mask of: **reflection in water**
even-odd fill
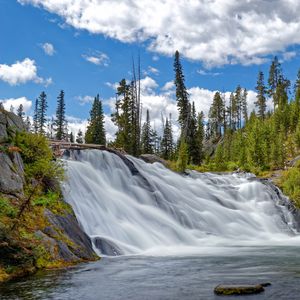
[[[0,299],[7,300],[23,299],[27,300],[31,299],[88,300],[97,300],[102,299],[109,300],[130,299],[137,300],[146,299],[153,300],[164,299],[169,300],[220,299],[212,293],[214,288],[219,283],[246,283],[250,284],[266,282],[272,283],[263,294],[255,295],[255,300],[266,299],[299,299],[300,288],[299,284],[300,276],[300,250],[296,247],[270,247],[240,248],[220,248],[220,253],[215,255],[164,257],[124,256],[103,259],[97,262],[85,264],[63,271],[48,271],[19,281],[6,284],[0,287]],[[250,298],[241,296],[233,298],[238,300]]]

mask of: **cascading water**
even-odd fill
[[[190,172],[189,176],[184,176],[174,173],[158,163],[148,164],[139,159],[128,156],[122,157],[106,151],[92,150],[74,151],[66,161],[67,171],[67,181],[63,187],[64,196],[66,201],[71,204],[82,227],[91,238],[98,252],[109,255],[128,254],[164,254],[182,252],[200,252],[204,249],[220,246],[247,245],[300,244],[298,234],[295,228],[293,216],[281,202],[281,197],[269,186],[255,180],[249,180],[250,175],[220,175],[205,173]]]

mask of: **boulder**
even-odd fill
[[[91,240],[88,236],[80,227],[76,218],[74,214],[67,212],[63,215],[57,215],[53,213],[49,210],[45,208],[45,216],[49,222],[55,229],[49,229],[49,227],[44,228],[46,229],[43,231],[57,240],[56,232],[61,231],[71,243],[67,245],[61,241],[58,243],[59,251],[61,255],[64,260],[71,261],[75,259],[92,260],[96,258],[96,255],[93,249]]]
[[[22,160],[19,153],[13,153],[12,158],[8,155],[6,153],[0,152],[0,192],[6,194],[19,196],[18,195],[22,195],[23,191],[24,180],[23,165]]]
[[[243,295],[256,294],[260,293],[264,291],[264,288],[262,284],[259,284],[255,285],[220,285],[216,286],[214,290],[215,294],[220,295]],[[264,284],[266,286],[270,284]]]
[[[139,156],[141,157],[140,158],[146,162],[149,163],[153,163],[158,162],[162,164],[166,167],[168,166],[168,162],[163,159],[159,157],[154,154],[143,154]]]

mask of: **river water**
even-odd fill
[[[242,247],[211,249],[211,254],[203,255],[175,256],[132,256],[104,257],[100,261],[80,265],[66,270],[46,271],[27,278],[0,286],[0,299],[7,300],[20,299],[29,300],[34,299],[85,300],[97,300],[101,299],[108,300],[129,299],[138,300],[147,299],[151,300],[166,299],[174,300],[179,299],[221,299],[225,297],[214,295],[213,290],[216,285],[224,283],[249,284],[268,282],[273,283],[260,295],[228,297],[231,299],[278,299],[291,300],[300,298],[300,252],[298,247],[278,246],[276,247]]]
[[[188,175],[175,174],[158,163],[150,164],[129,156],[121,157],[105,151],[90,150],[71,153],[70,157],[66,159],[67,180],[63,186],[64,199],[71,204],[82,228],[90,236],[96,252],[103,257],[100,261],[81,265],[65,270],[47,271],[16,282],[7,283],[0,287],[1,299],[53,299],[66,300],[131,299],[135,300],[178,299],[217,299],[221,297],[213,294],[214,287],[219,284],[255,284],[268,282],[272,283],[261,295],[235,297],[235,299],[300,299],[300,245],[299,226],[287,206],[287,200],[276,188],[258,181],[249,174],[241,175],[236,174],[224,175],[192,172]]]

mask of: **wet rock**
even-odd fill
[[[56,215],[47,209],[45,209],[45,216],[48,220],[56,229],[61,231],[66,237],[70,242],[66,245],[72,254],[79,259],[90,260],[95,259],[96,255],[92,247],[92,243],[89,237],[83,231],[80,227],[74,214],[67,212],[63,215]],[[65,255],[64,260],[68,256],[67,252],[64,246],[60,245],[62,255]],[[48,228],[45,232],[49,233],[49,235],[55,235],[54,231]],[[68,260],[72,258],[69,256]]]
[[[122,255],[123,253],[121,249],[113,242],[103,238],[97,237],[93,239],[93,242],[95,246],[102,254],[110,256],[115,256]]]
[[[158,162],[162,164],[166,167],[168,166],[168,163],[163,159],[153,154],[142,154],[141,156],[140,154],[140,158],[146,162],[149,163],[153,163]]]
[[[218,285],[214,290],[215,294],[220,295],[243,295],[256,294],[260,293],[264,291],[264,288],[262,284],[257,284],[259,285]]]

